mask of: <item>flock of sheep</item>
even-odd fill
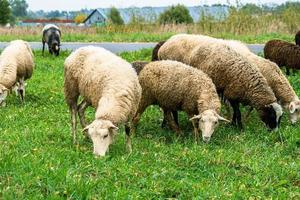
[[[221,115],[221,105],[223,101],[229,110],[228,102],[233,109],[232,124],[242,129],[241,113],[239,107],[240,103],[248,105],[256,110],[260,118],[270,130],[278,130],[284,108],[288,114],[292,124],[296,123],[300,116],[300,101],[287,79],[278,66],[297,69],[300,55],[300,46],[286,42],[277,40],[269,41],[265,47],[265,55],[268,60],[253,54],[246,45],[238,41],[224,40],[201,35],[178,34],[160,43],[153,49],[152,62],[137,61],[133,63],[129,63],[118,56],[102,48],[90,46],[80,48],[69,55],[64,64],[64,90],[66,102],[70,109],[73,139],[76,143],[77,114],[84,133],[93,141],[94,154],[102,156],[106,153],[115,136],[118,132],[118,126],[125,125],[126,146],[131,152],[131,135],[136,132],[138,122],[145,109],[151,105],[159,105],[164,114],[163,125],[167,125],[179,135],[182,133],[179,127],[177,111],[184,111],[192,122],[195,141],[197,142],[201,131],[203,141],[208,142],[220,122],[231,122]],[[33,53],[28,43],[20,40],[10,42],[9,46],[5,48],[0,57],[0,105],[5,105],[5,98],[14,87],[23,102],[25,94],[25,80],[31,77],[34,68]],[[59,56],[61,31],[55,25],[48,25],[43,30],[43,53],[45,43],[47,43],[51,54]],[[96,109],[94,122],[87,124],[85,117],[85,109],[90,106]],[[82,101],[78,102],[81,95]]]

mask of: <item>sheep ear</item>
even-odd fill
[[[223,116],[217,115],[218,119],[221,121],[223,121],[227,123],[230,123],[230,120],[226,120],[228,119],[221,117]]]
[[[117,130],[120,129],[111,122],[109,122],[108,127],[109,130]]]
[[[88,129],[92,126],[90,125],[86,126],[82,131],[83,132],[88,131]]]
[[[197,120],[201,119],[202,115],[201,117],[201,113],[200,115],[196,115],[188,120],[191,120],[189,121]]]
[[[290,113],[294,113],[296,109],[296,106],[294,102],[291,102],[289,105],[289,111]]]
[[[4,91],[2,92],[9,91],[6,87],[5,87],[4,86],[2,90]]]

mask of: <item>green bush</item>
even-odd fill
[[[0,0],[0,25],[6,25],[10,19],[10,15],[11,11],[9,6],[9,2],[6,0]]]
[[[162,24],[181,24],[185,23],[186,24],[193,23],[193,19],[190,14],[188,8],[183,5],[177,4],[179,5],[173,6],[172,6],[164,12],[159,16],[159,23]]]
[[[123,19],[122,18],[118,9],[114,7],[113,6],[110,10],[109,15],[108,13],[108,17],[111,23],[114,24],[119,25],[123,25],[124,23]]]

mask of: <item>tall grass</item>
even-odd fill
[[[90,27],[86,28],[80,27],[62,27],[63,41],[96,42],[102,41],[113,42],[122,42],[126,41],[131,42],[155,42],[166,39],[174,34],[181,33],[206,34],[211,36],[220,37],[228,39],[239,39],[249,43],[260,42],[264,42],[275,37],[278,38],[292,41],[295,33],[300,28],[300,12],[295,8],[289,7],[281,11],[262,11],[258,13],[250,13],[236,7],[230,7],[227,14],[221,14],[220,17],[214,17],[203,12],[198,22],[189,25],[185,24],[174,25],[176,24],[160,25],[157,23],[148,23],[144,20],[138,20],[126,25],[114,25],[110,24],[103,27]],[[0,41],[9,41],[13,39],[24,39],[30,41],[41,41],[41,27],[15,27],[13,28],[0,28]]]

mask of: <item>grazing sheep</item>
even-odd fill
[[[295,36],[295,41],[296,45],[300,46],[300,31],[298,31]]]
[[[142,87],[142,97],[139,108],[137,112],[137,115],[134,120],[134,124],[136,125],[145,109],[150,105],[157,104],[165,111],[165,115],[172,129],[178,133],[180,133],[180,131],[176,124],[174,124],[171,114],[172,111],[182,110],[186,112],[193,124],[195,139],[197,142],[199,134],[198,131],[199,128],[202,132],[203,141],[208,142],[219,120],[224,121],[228,121],[219,115],[221,104],[214,85],[211,79],[204,73],[182,63],[174,61],[158,61],[147,64],[139,74],[139,80]]]
[[[300,58],[299,60],[300,54],[300,46],[284,41],[280,40],[271,40],[266,43],[266,44],[264,48],[264,52],[265,58],[270,60],[274,62],[280,67],[286,67],[286,74],[288,75],[290,74],[289,70],[290,68],[294,70],[299,69],[300,69]]]
[[[162,41],[158,43],[154,48],[152,52],[152,61],[156,61],[159,60],[158,57],[158,52],[160,48],[166,41]]]
[[[300,116],[300,101],[298,97],[289,82],[285,76],[275,63],[258,56],[250,51],[246,45],[238,41],[226,40],[220,40],[245,57],[253,64],[256,66],[266,79],[269,85],[273,91],[277,99],[283,107],[288,111],[290,120],[293,124],[297,122]]]
[[[136,61],[131,63],[133,68],[134,68],[138,75],[139,75],[139,74],[144,67],[145,66],[148,64],[149,64],[149,62],[143,61]],[[175,122],[178,127],[179,125],[178,120],[178,116],[177,111],[173,111],[175,112],[172,112],[174,119]],[[161,126],[162,128],[166,126],[167,123],[165,115]],[[164,114],[166,114],[165,111]]]
[[[138,75],[139,75],[139,74],[144,67],[145,66],[150,63],[146,61],[136,61],[131,63],[132,66],[135,70]]]
[[[46,43],[47,43],[49,51],[49,53],[53,55],[58,56],[60,51],[60,44],[61,32],[59,28],[55,25],[51,24],[49,24],[45,26],[42,31],[43,35],[42,40],[43,47],[42,51],[44,56],[45,44]]]
[[[159,49],[158,54],[159,59],[164,60],[169,59],[183,62],[203,71],[208,74],[215,84],[219,93],[222,93],[229,101],[234,111],[232,123],[242,128],[241,115],[239,108],[239,102],[254,107],[258,112],[262,121],[266,124],[268,128],[277,130],[279,126],[282,113],[282,108],[276,101],[276,97],[268,85],[266,80],[256,67],[250,64],[247,59],[240,55],[231,48],[226,45],[217,42],[209,37],[198,36],[196,35],[180,34],[172,37]]]
[[[34,63],[33,61],[34,57],[31,49],[28,43],[24,41],[20,40],[15,40],[10,43],[3,51],[0,57],[0,105],[5,106],[5,100],[8,94],[9,90],[16,86],[16,90],[23,103],[25,96],[25,80],[31,78],[33,71],[34,67]]]
[[[138,81],[137,74],[129,63],[105,49],[91,46],[80,48],[71,54],[65,61],[65,77],[64,86],[65,98],[71,112],[72,123],[73,141],[76,142],[76,119],[77,111],[79,116],[81,125],[91,138],[93,142],[94,150],[94,154],[104,156],[113,140],[114,135],[116,134],[117,126],[125,124],[126,138],[127,147],[131,152],[131,142],[129,128],[132,118],[135,116],[141,96],[141,87]],[[87,127],[84,115],[84,111],[89,106],[96,108],[95,120]],[[76,105],[80,94],[84,99],[80,105]]]

